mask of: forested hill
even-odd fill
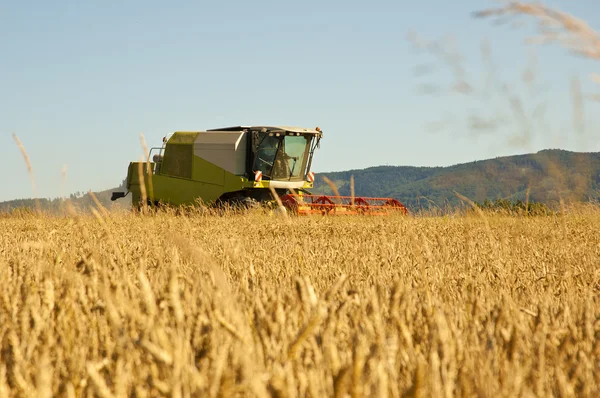
[[[327,177],[335,183],[341,195],[350,195],[350,176],[354,176],[356,196],[394,197],[412,208],[418,207],[455,205],[461,203],[454,193],[455,191],[477,202],[499,199],[524,200],[529,186],[529,200],[550,204],[561,199],[583,201],[600,199],[600,153],[583,153],[560,150],[544,150],[533,154],[519,155],[472,162],[448,167],[381,166],[358,170],[317,174],[315,191],[321,193],[333,193],[331,189],[324,181],[322,177]]]
[[[120,186],[109,190],[99,191],[93,193],[97,200],[106,208],[130,208],[131,197],[123,198],[111,203],[110,198],[113,191],[122,191],[126,189],[124,187],[125,181],[123,181]],[[87,192],[78,192],[70,195],[69,198],[70,203],[78,210],[87,211],[92,207],[96,207],[93,197]],[[31,198],[0,202],[0,212],[9,212],[14,210],[23,208],[32,209],[36,209],[36,199]],[[65,212],[64,199],[56,198],[52,199],[46,198],[40,198],[37,200],[41,210],[53,213]]]
[[[549,204],[561,199],[583,201],[600,199],[600,153],[579,153],[562,150],[544,150],[534,154],[521,155],[485,160],[445,167],[378,166],[365,169],[317,174],[315,192],[332,194],[332,189],[324,182],[323,177],[327,177],[333,181],[342,195],[350,195],[350,178],[354,175],[355,185],[356,196],[394,197],[413,209],[420,208],[453,206],[461,203],[454,193],[455,191],[477,202],[497,199],[524,200],[529,187],[529,200]],[[110,202],[110,192],[123,189],[116,188],[96,193],[98,200],[106,207],[129,207],[130,197],[120,199],[114,203]],[[35,208],[35,201],[31,199],[22,199],[8,202],[0,202],[0,212],[22,207]],[[72,204],[81,209],[86,209],[94,204],[90,194],[71,194]],[[61,200],[40,199],[41,209],[52,211],[61,207]]]

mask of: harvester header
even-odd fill
[[[302,211],[306,206],[324,210],[321,214],[332,214],[337,211],[326,204],[322,196],[320,201],[315,201],[309,190],[313,188],[315,175],[311,168],[314,153],[324,135],[319,126],[313,129],[289,126],[231,126],[203,131],[179,131],[164,137],[162,146],[151,148],[147,162],[130,162],[127,176],[127,192],[113,192],[112,201],[131,193],[133,207],[140,208],[144,203],[144,198],[151,205],[165,204],[176,205],[189,205],[201,202],[206,205],[254,206],[275,200],[273,193],[283,199],[288,209],[297,214],[314,214]],[[347,207],[339,196],[336,201],[329,199],[340,209]],[[397,208],[392,199],[385,199],[383,207]],[[361,198],[358,203],[368,204],[372,198]]]

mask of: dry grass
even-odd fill
[[[524,218],[494,216],[363,218],[278,218],[259,214],[219,216],[162,214],[147,216],[96,211],[93,216],[52,217],[36,215],[0,218],[0,396],[340,396],[598,396],[600,376],[600,268],[600,211],[591,208],[556,217]]]
[[[595,60],[600,60],[600,34],[592,28],[583,20],[573,15],[537,2],[514,1],[500,0],[502,6],[476,12],[475,16],[484,18],[489,17],[506,20],[525,16],[534,18],[537,22],[539,36],[528,39],[529,42],[541,44],[556,43],[568,49],[574,53]]]

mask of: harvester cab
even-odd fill
[[[191,205],[200,202],[206,205],[228,204],[233,206],[240,205],[247,207],[267,202],[273,202],[278,197],[287,208],[297,214],[330,213],[361,213],[400,208],[407,211],[399,202],[386,198],[383,204],[370,202],[371,198],[357,198],[359,207],[340,196],[335,197],[312,195],[308,190],[314,188],[314,174],[311,170],[314,152],[318,148],[323,135],[320,128],[311,129],[286,126],[233,126],[197,132],[176,132],[164,138],[162,146],[151,149],[146,162],[133,162],[129,164],[126,182],[127,192],[113,192],[112,201],[132,193],[132,205],[138,209],[145,203],[150,204]]]

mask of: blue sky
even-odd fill
[[[179,130],[200,130],[231,125],[278,124],[321,127],[326,135],[312,167],[316,172],[352,169],[380,165],[440,166],[549,148],[600,151],[594,124],[599,105],[586,104],[587,133],[577,139],[573,132],[569,78],[579,76],[587,92],[600,91],[589,80],[590,73],[600,70],[600,64],[575,58],[559,47],[536,47],[540,93],[527,92],[519,80],[528,59],[528,49],[523,43],[533,28],[514,29],[471,17],[471,12],[497,4],[491,1],[464,0],[460,2],[436,0],[417,2],[391,1],[209,1],[28,1],[0,2],[0,156],[4,170],[0,175],[0,201],[33,196],[26,166],[11,135],[16,132],[31,157],[39,197],[52,197],[77,191],[100,190],[116,186],[125,176],[127,164],[143,155],[138,134],[143,133],[149,145],[159,145],[163,135]],[[547,102],[544,124],[534,127],[534,140],[528,145],[514,143],[509,136],[519,131],[511,120],[506,98],[453,94],[444,89],[454,83],[449,68],[426,53],[416,51],[405,37],[410,30],[435,40],[452,34],[463,57],[466,75],[479,92],[483,90],[487,70],[481,60],[480,44],[485,38],[491,45],[498,80],[514,85],[529,113],[539,103]],[[600,28],[599,8],[591,1],[553,1],[552,5],[586,18],[592,27]],[[502,125],[493,134],[475,135],[466,125],[470,116],[495,117],[505,113]],[[442,92],[424,95],[419,88],[424,84],[442,86]],[[63,165],[67,167],[66,185],[61,186]],[[416,70],[429,70],[427,76],[417,75]],[[444,127],[432,132],[432,122]]]

